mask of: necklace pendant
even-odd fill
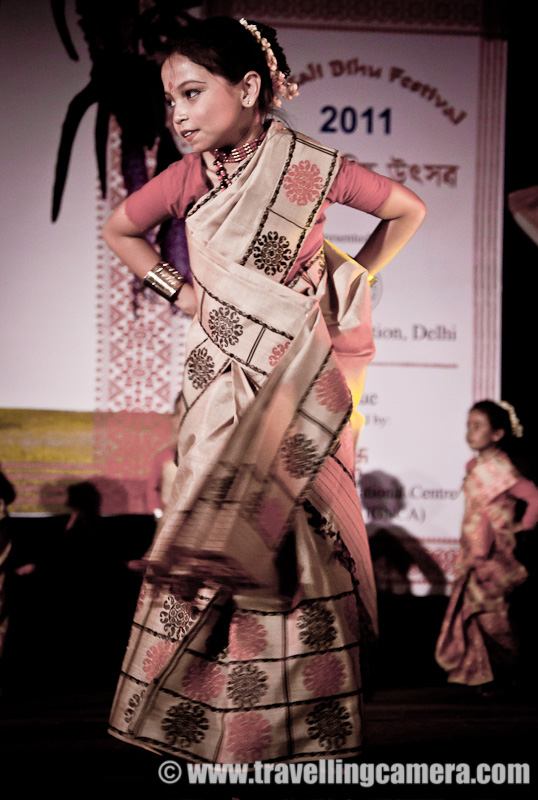
[[[225,189],[231,185],[231,180],[227,174],[226,170],[222,162],[219,158],[215,158],[214,165],[216,168],[216,174],[220,182],[221,189]]]

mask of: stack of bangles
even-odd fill
[[[187,281],[176,269],[167,262],[159,261],[144,277],[144,283],[159,295],[163,297],[171,303],[175,302]]]

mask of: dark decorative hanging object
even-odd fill
[[[112,115],[116,118],[121,132],[121,171],[127,193],[131,193],[148,181],[145,154],[158,140],[157,159],[157,173],[182,157],[166,124],[164,100],[157,57],[162,48],[173,38],[178,29],[193,19],[189,11],[202,3],[185,0],[154,0],[153,4],[141,12],[139,0],[77,0],[76,9],[92,63],[90,81],[70,102],[63,125],[56,163],[51,220],[56,221],[60,212],[73,144],[80,122],[90,106],[97,104],[95,135],[95,149],[102,197],[106,197],[107,189],[106,160],[109,121]],[[182,220],[171,220],[162,227],[158,239],[168,259],[173,260],[179,270],[190,279]],[[67,53],[72,60],[78,60],[78,55],[72,41],[65,17],[65,0],[50,0],[56,26]],[[135,286],[135,296],[143,287]]]

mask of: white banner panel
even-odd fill
[[[482,170],[479,143],[483,45],[478,37],[280,28],[279,35],[301,95],[284,108],[291,126],[312,136],[376,171],[399,181],[415,191],[427,203],[428,217],[416,236],[383,272],[373,290],[373,313],[377,355],[369,370],[361,410],[366,419],[357,454],[366,512],[372,534],[380,529],[406,551],[411,570],[398,574],[397,564],[388,568],[387,581],[395,591],[407,591],[407,574],[416,593],[446,590],[442,571],[450,581],[450,566],[457,547],[462,515],[461,482],[470,453],[464,441],[466,413],[476,396],[475,373],[482,368],[476,310],[484,298],[477,280],[481,264],[475,253],[478,229],[487,240],[491,232],[479,221],[488,211],[477,206],[477,188]],[[334,206],[327,215],[326,237],[354,256],[377,223],[371,216]],[[490,248],[489,302],[496,318],[500,303],[499,250],[495,239]],[[487,345],[493,353],[485,367],[491,388],[498,384],[498,328],[494,320],[487,330]],[[501,145],[494,104],[490,105],[487,140],[494,134]],[[503,156],[500,148],[495,154],[497,174]]]

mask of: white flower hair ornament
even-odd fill
[[[509,416],[512,433],[513,436],[520,439],[523,435],[524,430],[522,425],[518,417],[514,408],[511,404],[506,401],[499,401],[497,404],[501,407],[507,412]]]
[[[269,70],[273,88],[274,99],[273,102],[274,106],[281,107],[282,103],[282,99],[286,100],[290,100],[299,95],[297,84],[288,81],[285,74],[278,69],[278,63],[268,40],[262,36],[256,25],[247,23],[249,22],[244,18],[239,19],[239,23],[255,37],[264,53]]]

